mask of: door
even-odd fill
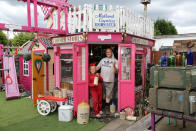
[[[145,91],[148,91],[145,89],[146,85],[145,87],[146,81],[146,55],[147,51],[146,48],[143,48],[142,50],[138,48],[139,49],[138,51],[136,47],[135,65],[135,104],[138,108],[139,112],[139,115],[142,115],[143,105],[146,93]]]
[[[123,44],[119,45],[119,65],[119,82],[118,105],[118,110],[120,113],[120,110],[126,108],[124,107],[130,106],[134,108],[135,106],[135,48],[136,48],[134,44]]]
[[[147,49],[145,48],[142,50],[136,50],[136,61],[135,59],[136,63],[135,61],[137,68],[136,66],[136,70],[138,68],[140,68],[140,72],[139,73],[141,74],[142,78],[142,85],[141,83],[142,87],[143,88],[140,88],[144,90],[146,83],[145,79],[146,81],[146,61]],[[138,62],[139,64],[137,67]],[[137,79],[136,77],[135,79]]]
[[[84,44],[73,44],[73,90],[74,106],[74,110],[76,113],[78,104],[84,100],[87,102],[88,102],[88,69],[88,45]]]
[[[33,75],[32,73],[33,84],[32,91],[33,101],[33,105],[36,106],[37,104],[37,102],[35,98],[39,95],[39,94],[44,95],[44,64],[42,58],[42,54],[44,53],[40,52],[32,51],[32,69]]]

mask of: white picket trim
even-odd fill
[[[124,7],[117,5],[114,9],[112,5],[106,6],[107,5],[102,5],[102,9],[97,3],[95,6],[90,4],[84,4],[84,6],[79,6],[78,8],[74,7],[75,8],[69,8],[68,13],[68,27],[69,33],[75,33],[83,31],[83,32],[92,31],[112,32],[124,32],[135,35],[152,39],[154,36],[154,21],[151,19],[146,19],[142,16],[135,13],[134,11]],[[110,11],[114,11],[117,18],[116,29],[101,29],[103,30],[97,29],[93,29],[93,14],[94,10]],[[55,23],[55,21],[52,22]],[[56,20],[58,19],[53,19]]]

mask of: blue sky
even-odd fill
[[[196,14],[195,16],[196,8],[196,0],[151,0],[151,4],[148,7],[148,17],[153,19],[155,20],[158,18],[163,18],[172,21],[175,26],[176,26],[178,33],[196,33]],[[16,0],[0,0],[0,22],[7,23],[16,24],[27,25],[26,4],[23,2],[19,2]],[[84,3],[93,4],[103,4],[116,6],[117,5],[125,6],[131,9],[136,11],[139,14],[143,14],[143,6],[140,2],[140,0],[69,0],[69,4],[70,3],[76,6],[86,4]],[[39,25],[43,25],[44,21],[43,20],[43,15],[40,9],[39,10]]]

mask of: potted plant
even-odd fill
[[[29,53],[27,53],[23,55],[23,57],[25,61],[29,61],[31,58],[31,54]]]
[[[42,57],[43,61],[48,62],[50,61],[51,57],[49,54],[45,53],[42,55]]]

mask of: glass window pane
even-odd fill
[[[23,64],[23,74],[25,75],[29,75],[28,72],[29,68],[28,67],[28,61],[25,61],[24,59]]]
[[[130,71],[132,70],[130,70],[131,62],[131,49],[129,48],[121,48],[121,79],[124,80],[130,80],[131,79],[131,75]]]
[[[24,75],[28,75],[28,70],[24,70]]]
[[[142,85],[142,65],[143,59],[142,55],[137,54],[135,57],[135,85],[138,86]]]
[[[73,57],[73,55],[71,54],[61,54],[60,59],[72,59]]]
[[[86,63],[85,58],[85,47],[78,47],[77,50],[77,81],[84,81],[85,79],[85,61]]]
[[[61,72],[61,88],[70,88],[68,87],[72,86],[73,82],[73,58],[72,60],[73,56],[72,54],[63,54],[60,56]]]

